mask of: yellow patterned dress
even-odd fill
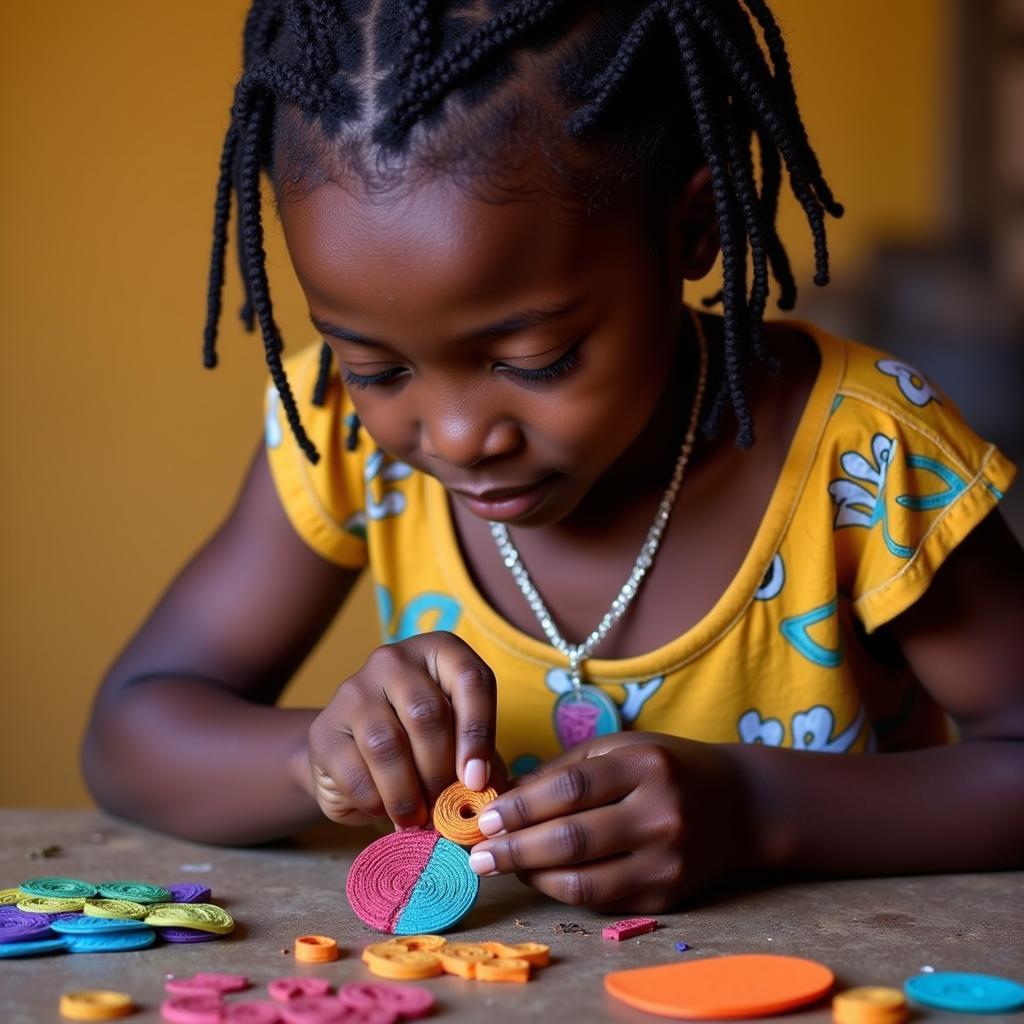
[[[714,742],[736,741],[832,752],[908,749],[952,740],[952,724],[908,671],[872,658],[863,638],[905,610],[924,593],[944,559],[995,506],[1014,478],[1015,468],[997,449],[974,434],[949,400],[909,365],[875,350],[830,335],[810,323],[791,322],[815,341],[821,356],[819,372],[759,529],[739,571],[707,615],[681,636],[641,656],[618,660],[587,659],[586,678],[615,702],[624,726]],[[599,711],[574,714],[565,660],[551,647],[508,624],[478,593],[462,560],[444,490],[437,481],[377,451],[364,431],[356,451],[345,450],[352,404],[335,374],[324,407],[311,405],[319,345],[311,345],[285,362],[304,424],[323,457],[312,467],[292,439],[274,387],[268,387],[265,409],[266,451],[280,501],[300,537],[321,556],[343,567],[371,569],[375,582],[382,638],[386,643],[438,628],[457,633],[493,667],[499,686],[498,749],[515,773],[557,754],[563,746],[608,728]]]

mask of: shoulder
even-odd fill
[[[269,466],[281,503],[300,536],[325,559],[350,567],[365,562],[364,540],[365,464],[372,456],[371,445],[365,435],[353,449],[347,444],[355,410],[336,370],[331,372],[320,404],[314,398],[320,367],[320,344],[313,344],[283,358],[285,382],[267,381],[264,399],[264,439]],[[290,391],[300,423],[320,456],[313,464],[296,441],[281,392],[284,385]]]
[[[820,438],[803,502],[806,515],[828,510],[837,569],[860,617],[869,631],[898,615],[925,592],[941,565],[1000,501],[1015,477],[1015,467],[993,444],[980,436],[966,423],[953,401],[927,376],[902,359],[872,347],[836,337],[812,325],[806,325],[822,353],[822,373],[817,392]]]

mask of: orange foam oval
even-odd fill
[[[816,1001],[829,993],[834,983],[834,975],[827,967],[807,959],[767,954],[744,954],[614,972],[605,976],[605,988],[612,996],[629,1005],[649,1013],[682,1019],[713,1020],[772,1015]]]

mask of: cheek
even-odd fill
[[[393,457],[409,462],[416,448],[416,435],[408,417],[402,413],[398,403],[383,403],[357,393],[351,394],[357,389],[351,389],[350,393],[363,429],[377,446]]]

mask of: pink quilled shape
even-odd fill
[[[656,929],[658,925],[657,919],[646,917],[625,919],[602,929],[602,935],[603,939],[619,941],[650,932]]]

